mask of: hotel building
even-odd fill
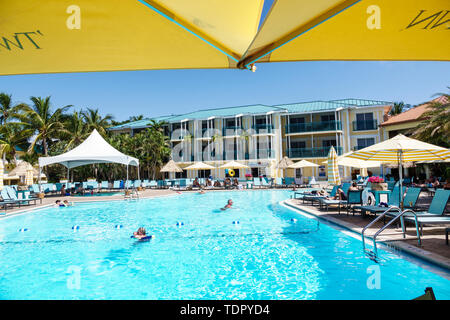
[[[318,180],[326,180],[326,158],[332,145],[340,155],[377,143],[384,140],[384,134],[381,130],[380,126],[392,106],[391,102],[357,99],[344,99],[340,100],[305,102],[270,106],[266,105],[252,105],[202,110],[184,114],[150,118],[162,124],[166,134],[169,138],[172,150],[172,158],[182,169],[200,160],[217,168],[214,170],[185,171],[176,177],[202,177],[211,175],[215,178],[225,178],[225,170],[218,168],[228,161],[235,160],[247,165],[251,169],[243,170],[235,170],[237,177],[244,179],[247,172],[254,176],[263,175],[270,177],[280,177],[284,175],[294,177],[313,176]],[[316,168],[293,169],[283,170],[277,168],[277,164],[285,155],[294,161],[305,159],[321,166]],[[124,133],[132,135],[148,127],[150,119],[145,119],[116,126],[109,129],[117,134]],[[351,168],[342,168],[341,176],[350,177],[352,173]],[[374,174],[380,173],[375,169]]]

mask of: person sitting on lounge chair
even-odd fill
[[[329,199],[334,200],[347,200],[347,197],[344,191],[340,188],[338,188],[335,196],[334,197],[330,197]]]
[[[349,191],[358,191],[357,183],[356,182],[352,182],[352,184],[349,188]]]
[[[227,189],[231,187],[231,180],[230,178],[226,178],[224,181],[224,187]]]
[[[234,178],[233,181],[233,187],[234,187],[238,188],[239,184],[238,180],[236,179],[238,178]]]
[[[193,180],[193,187],[197,187],[200,188],[201,187],[199,182],[198,178],[195,178],[194,182]]]
[[[205,182],[205,186],[207,187],[211,187],[212,185],[212,183],[210,179],[208,177]]]
[[[214,183],[214,187],[221,187],[222,186],[219,180],[216,180]]]

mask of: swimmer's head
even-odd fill
[[[60,200],[56,200],[55,203],[56,204],[62,203],[61,202]]]
[[[145,228],[141,227],[140,227],[137,232],[138,235],[145,235],[146,233],[146,232]]]

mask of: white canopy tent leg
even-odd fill
[[[128,169],[129,167],[127,163],[126,170],[127,171],[126,174],[125,189],[128,189],[128,183],[127,185],[128,177]]]

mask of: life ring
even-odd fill
[[[234,177],[235,173],[236,172],[232,169],[231,168],[228,172],[229,176]]]

